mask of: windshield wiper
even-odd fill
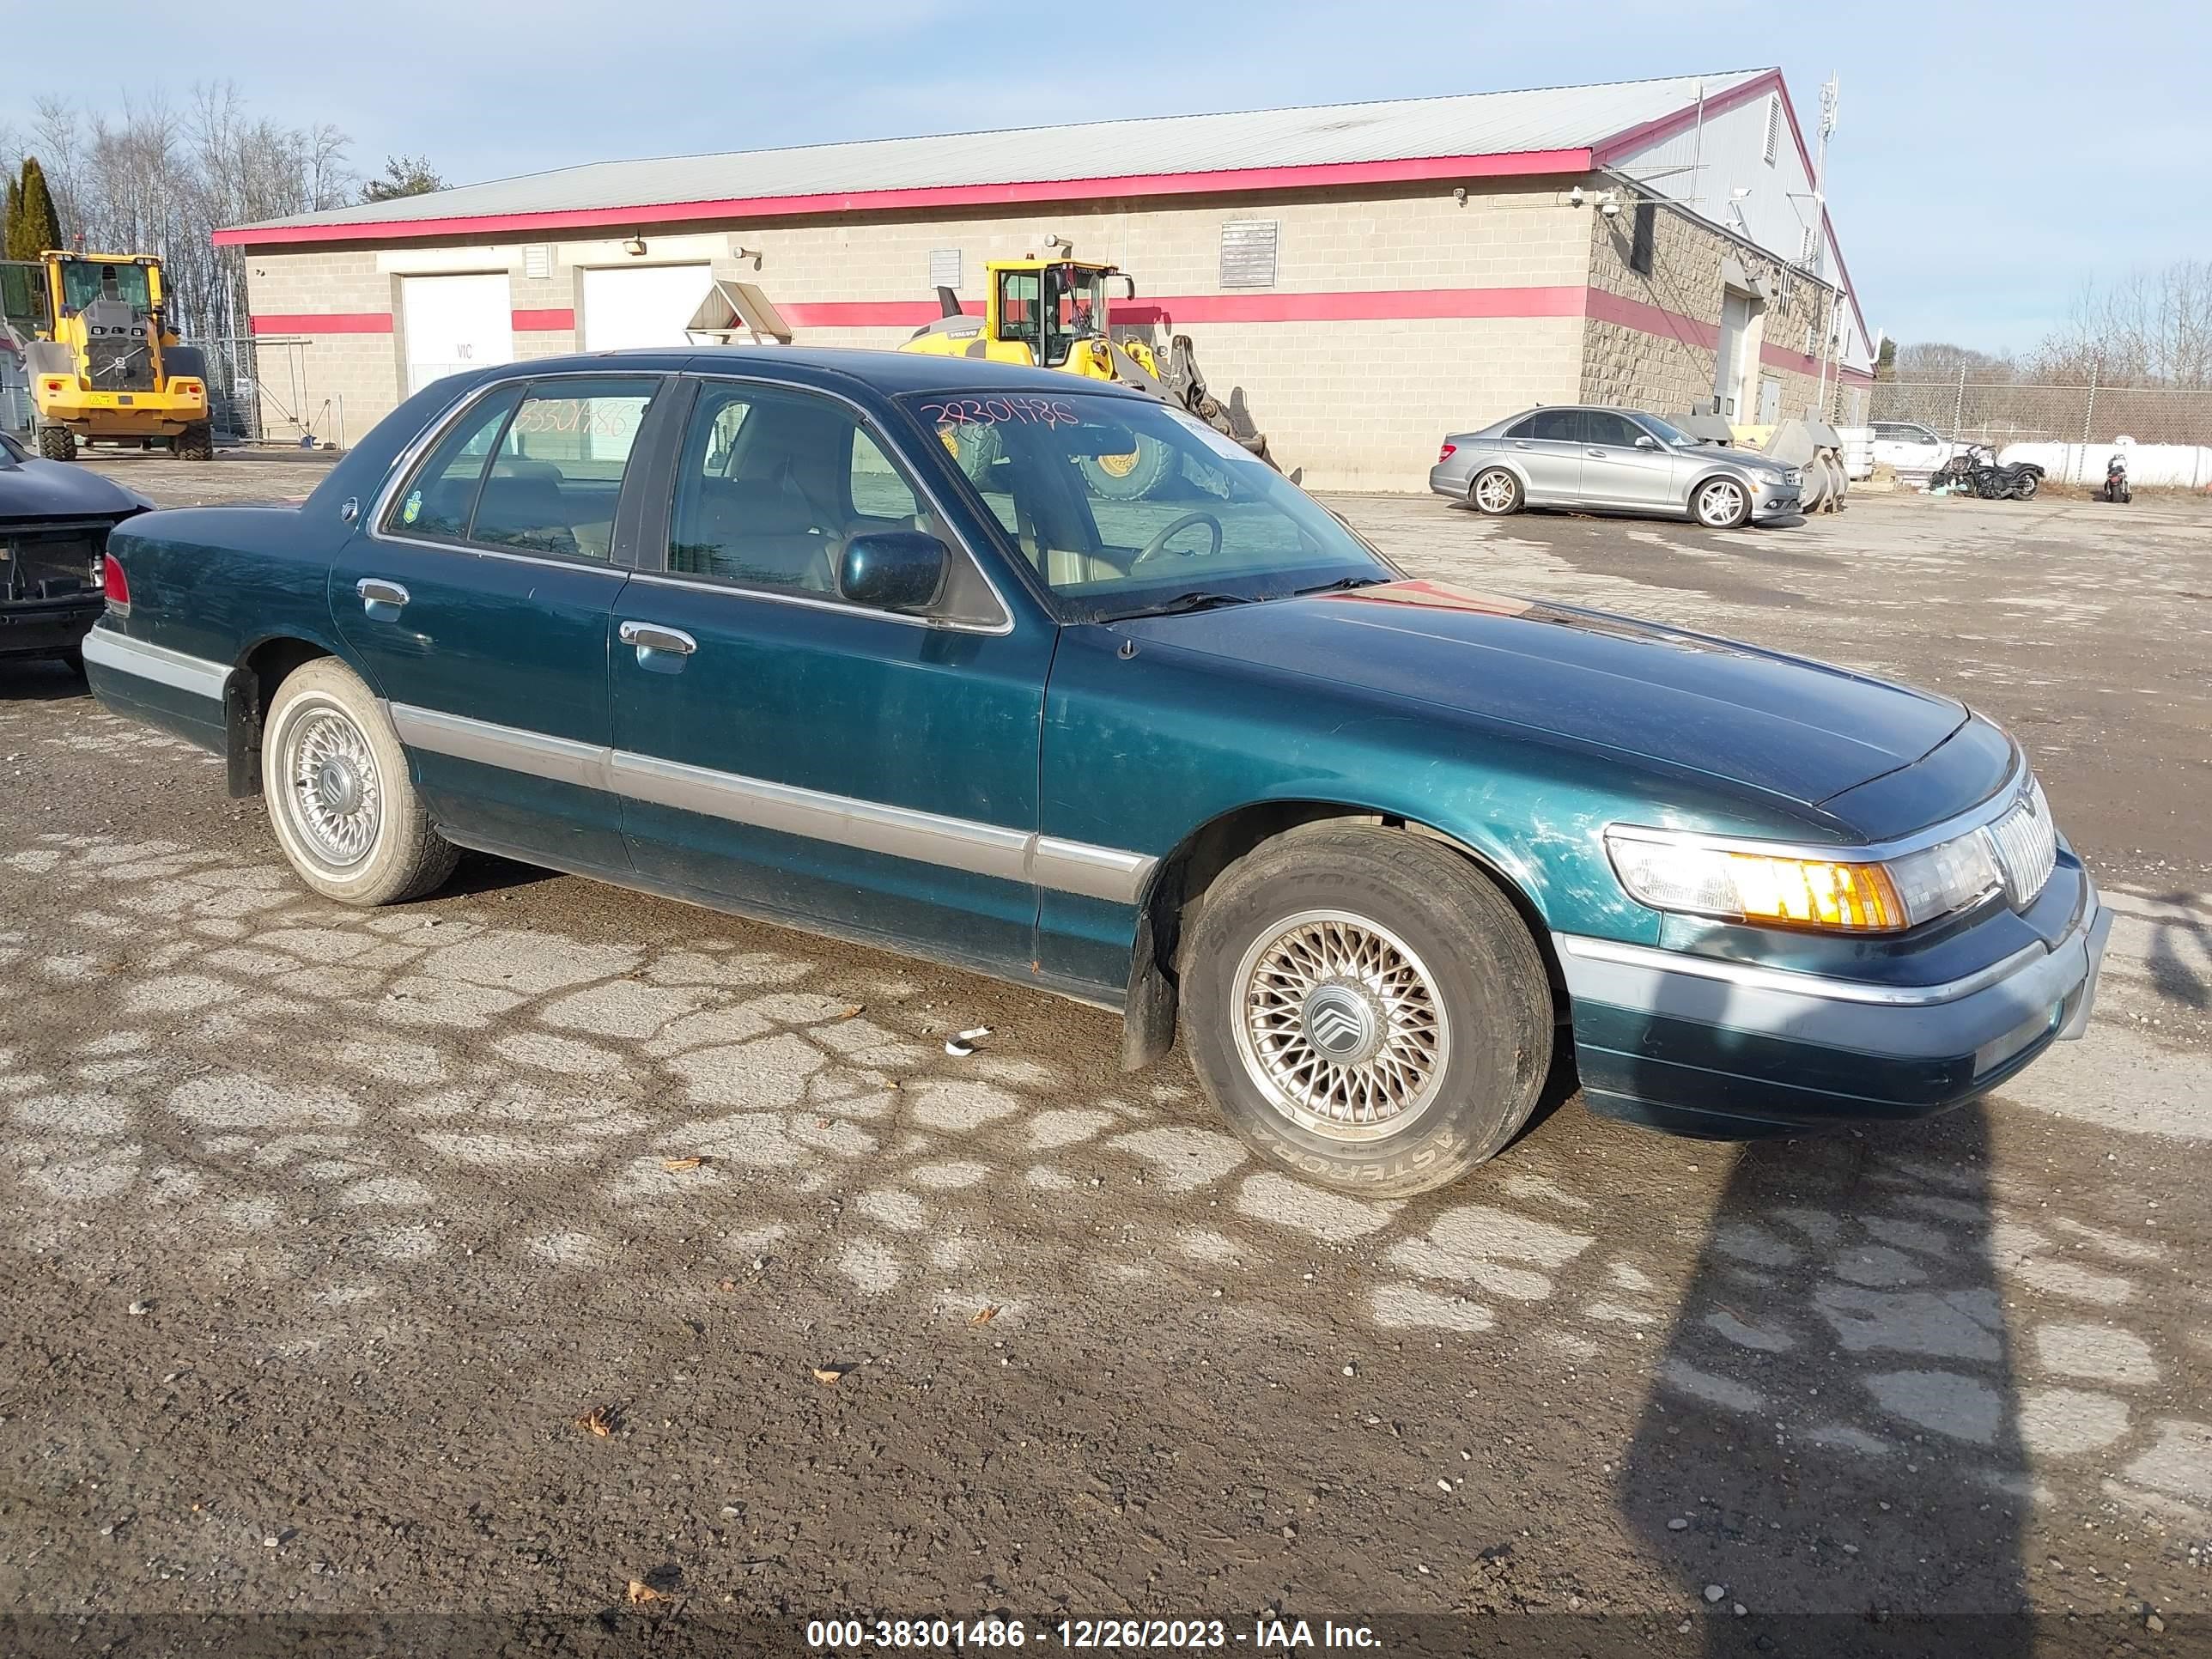
[[[1127,614],[1132,617],[1146,617],[1184,614],[1231,605],[1253,602],[1248,596],[1213,591],[1194,591],[1180,595],[1160,605]]]
[[[1334,592],[1346,591],[1388,583],[1393,578],[1372,574],[1344,577],[1324,584],[1292,590],[1291,597],[1300,597]]]

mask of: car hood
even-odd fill
[[[1813,805],[1927,756],[1968,719],[1963,705],[1823,665],[1604,613],[1488,595],[1435,581],[1401,581],[1345,592],[1123,622],[1115,626],[1142,639],[1368,690],[1707,774],[1796,802]]]
[[[1793,470],[1791,464],[1771,458],[1757,452],[1730,446],[1703,445],[1681,449],[1677,452],[1706,460],[1720,459],[1748,471],[1781,475]]]
[[[144,500],[97,472],[75,465],[32,459],[14,462],[0,451],[0,524],[20,520],[119,518],[144,509]]]

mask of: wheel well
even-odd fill
[[[1201,826],[1163,860],[1143,903],[1133,957],[1122,1063],[1132,1071],[1164,1054],[1172,1044],[1176,997],[1188,924],[1203,904],[1207,890],[1232,864],[1263,844],[1316,824],[1367,823],[1431,840],[1459,854],[1498,887],[1522,918],[1546,964],[1556,1008],[1566,1008],[1564,979],[1542,915],[1518,884],[1480,851],[1420,822],[1340,802],[1292,801],[1259,803],[1235,810]]]
[[[277,637],[262,641],[250,651],[230,678],[225,700],[228,732],[228,792],[234,798],[258,794],[261,789],[260,744],[264,716],[281,683],[304,663],[332,654],[324,647],[298,638]]]

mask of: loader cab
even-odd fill
[[[112,310],[126,307],[133,317],[143,321],[153,313],[161,301],[157,268],[150,259],[112,257],[63,255],[52,257],[62,316],[81,315],[88,307],[100,304]]]
[[[1038,366],[1063,368],[1081,341],[1107,339],[1109,279],[1119,275],[1112,266],[1071,262],[1024,261],[994,264],[989,332],[994,339],[1026,345]]]

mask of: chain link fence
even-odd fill
[[[2212,446],[2212,390],[1975,382],[1961,379],[1945,381],[1881,381],[1874,385],[1868,420],[1917,422],[1955,440],[2002,447],[2008,443],[2038,441],[2108,446],[2117,436],[2127,435],[2139,444]]]

